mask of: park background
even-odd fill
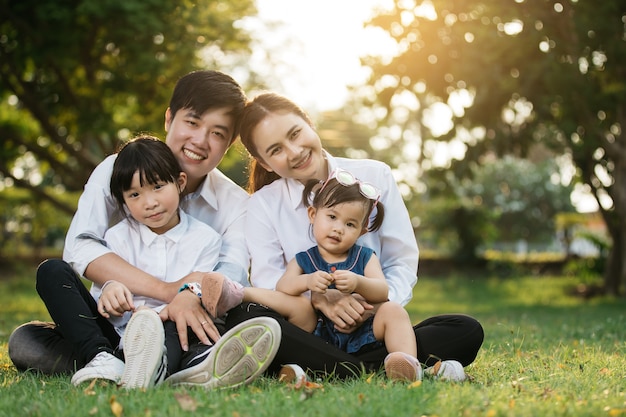
[[[1,0],[0,13],[0,261],[5,298],[0,339],[4,344],[12,328],[24,320],[47,318],[34,293],[34,267],[44,258],[61,255],[64,235],[84,184],[95,166],[125,140],[142,131],[164,137],[163,120],[167,99],[178,77],[194,69],[211,68],[227,72],[240,82],[250,97],[269,89],[293,98],[311,114],[326,149],[338,156],[379,159],[391,165],[410,213],[421,253],[416,299],[408,307],[413,317],[455,310],[476,314],[489,328],[485,350],[502,363],[513,357],[515,372],[523,374],[521,362],[534,356],[555,361],[559,373],[569,370],[568,356],[581,357],[580,341],[601,333],[588,356],[617,363],[598,365],[590,379],[600,384],[609,375],[609,388],[577,386],[570,395],[558,394],[581,407],[559,409],[557,414],[600,415],[626,415],[624,341],[624,290],[626,271],[626,108],[626,3],[622,1],[431,0],[348,0],[322,1],[234,0],[228,2],[205,0],[179,2],[126,0],[50,2]],[[492,375],[494,360],[479,363],[474,372],[487,386],[510,384],[516,392],[551,402],[558,396],[544,387],[522,391],[520,382],[529,375],[499,378]],[[247,179],[245,149],[235,145],[219,167],[242,187]],[[510,401],[503,408],[465,403],[475,415],[523,415]],[[534,335],[530,353],[520,353],[526,336],[518,330],[528,320]],[[20,387],[8,361],[0,355],[6,367],[4,385]]]

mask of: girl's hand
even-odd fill
[[[112,316],[122,316],[127,311],[134,311],[135,309],[133,301],[133,296],[129,289],[122,283],[115,281],[108,281],[103,285],[101,295],[98,301],[98,312],[104,317],[108,319]]]
[[[326,272],[322,271],[317,271],[307,275],[307,288],[311,291],[317,293],[326,293],[327,288],[331,284],[333,280],[331,275]]]
[[[345,270],[337,270],[332,274],[335,286],[335,287],[343,293],[349,294],[355,292],[360,276],[351,271]]]

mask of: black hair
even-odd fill
[[[239,134],[239,119],[247,99],[242,87],[230,76],[219,71],[211,70],[200,70],[191,72],[180,78],[177,82],[171,97],[169,105],[172,119],[180,109],[190,109],[200,115],[204,114],[207,110],[226,107],[231,108],[230,114],[234,119],[234,128],[230,143],[234,141]]]
[[[363,226],[366,227],[368,232],[372,232],[378,230],[382,225],[384,218],[384,207],[382,202],[373,200],[361,194],[358,183],[346,186],[338,182],[336,178],[332,178],[327,181],[323,187],[318,180],[309,180],[305,185],[303,192],[302,200],[305,206],[309,207],[313,207],[317,209],[323,207],[332,207],[339,204],[350,202],[362,202],[366,207],[366,215],[363,221]],[[369,221],[374,211],[375,213],[371,222]]]
[[[153,136],[142,135],[132,139],[121,146],[114,164],[110,182],[110,190],[118,205],[123,211],[124,203],[123,193],[130,188],[134,174],[138,171],[141,185],[148,184],[155,184],[160,181],[171,182],[177,184],[182,169],[170,148],[161,140]]]

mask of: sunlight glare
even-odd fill
[[[390,58],[399,47],[383,30],[364,29],[363,24],[372,17],[376,9],[385,10],[393,7],[393,0],[327,0],[305,1],[281,0],[257,0],[258,16],[245,19],[240,23],[259,44],[259,48],[255,48],[250,63],[252,67],[262,69],[275,75],[274,80],[268,80],[268,88],[288,96],[309,111],[337,109],[341,107],[348,97],[347,85],[362,84],[369,73],[360,66],[360,56],[375,55]],[[273,66],[271,70],[266,67],[269,60]]]

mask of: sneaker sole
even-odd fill
[[[163,323],[157,314],[151,310],[139,310],[134,313],[129,321],[123,336],[123,348],[125,359],[125,367],[120,384],[126,389],[142,388],[147,388],[154,385],[155,374],[160,366],[162,361],[164,346],[164,337]]]
[[[422,379],[422,373],[420,368],[418,366],[417,368],[402,355],[391,354],[385,361],[384,367],[385,367],[386,376],[391,380],[413,382]]]
[[[268,317],[257,317],[239,324],[224,334],[212,348],[207,358],[199,364],[176,373],[167,378],[164,382],[174,385],[201,386],[207,389],[220,388],[232,388],[249,383],[266,370],[273,360],[279,347],[282,335],[280,326],[276,320]]]

